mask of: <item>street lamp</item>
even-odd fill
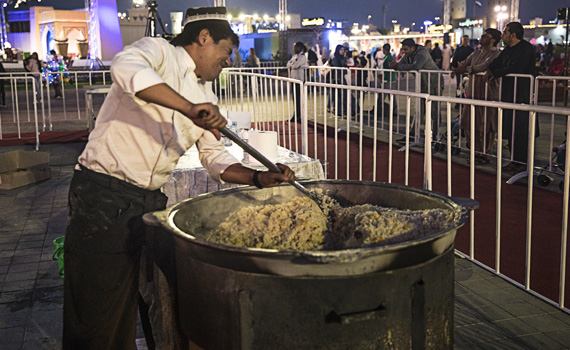
[[[440,24],[439,21],[440,21],[440,17],[436,17],[434,18],[438,25]]]
[[[503,6],[498,5],[496,6],[495,6],[494,10],[497,16],[497,26],[499,30],[503,29],[504,20],[505,22],[509,17],[508,13],[506,12],[507,10],[507,6],[503,5]]]
[[[370,24],[370,20],[372,16],[370,15],[367,16],[368,20],[368,24]]]
[[[429,26],[433,24],[433,22],[429,20],[424,21],[423,23],[425,27],[425,34],[428,34],[428,30]]]
[[[414,23],[413,21],[411,25],[411,30],[409,31],[413,32],[413,28],[415,24],[416,25],[415,21]]]

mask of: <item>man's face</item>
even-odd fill
[[[485,46],[490,45],[493,40],[491,34],[490,34],[486,32],[481,36],[480,41],[481,46]]]
[[[505,27],[502,34],[502,39],[505,45],[510,46],[513,42],[513,37],[515,37],[515,34],[511,33],[509,29],[509,27],[505,26]]]
[[[401,50],[402,53],[409,56],[410,55],[415,51],[415,47],[405,46],[407,45],[402,45]]]
[[[464,46],[468,46],[469,42],[469,38],[468,36],[464,36],[463,38],[462,36],[461,43]]]
[[[425,47],[429,52],[432,48],[432,44],[433,43],[429,42],[425,44]]]
[[[230,58],[233,50],[233,45],[230,39],[222,39],[216,44],[210,35],[208,34],[201,46],[199,59],[195,60],[196,64],[196,74],[206,81],[213,81],[219,76],[223,68],[229,67],[231,62]]]

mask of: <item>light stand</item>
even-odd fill
[[[156,24],[157,20],[162,30],[162,37],[168,39],[172,38],[172,34],[166,32],[165,27],[157,10],[158,4],[156,0],[152,0],[147,2],[148,13],[146,27],[145,32],[145,36],[150,37],[155,37],[159,36],[156,32]]]
[[[87,12],[88,24],[89,48],[87,59],[85,63],[84,70],[100,70],[98,69],[106,70],[107,68],[100,59],[98,55],[97,37],[98,33],[97,28],[97,23],[99,19],[94,10],[98,8],[98,0],[85,0],[85,8]]]

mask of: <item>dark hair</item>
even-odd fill
[[[431,44],[432,41],[430,40],[426,40],[424,44],[424,46],[428,46],[426,45]],[[405,45],[408,46],[410,45]]]
[[[226,39],[230,40],[234,46],[239,46],[239,38],[232,30],[228,22],[224,20],[204,20],[200,21],[197,21],[186,24],[182,33],[172,39],[170,43],[175,46],[183,46],[190,45],[195,42],[198,42],[198,37],[201,31],[205,29],[209,31],[210,35],[216,44],[221,40]]]
[[[509,28],[509,32],[515,35],[517,39],[522,40],[524,35],[524,29],[522,25],[518,22],[510,22],[505,26]]]
[[[405,39],[401,42],[402,47],[403,46],[414,47],[415,45],[415,41],[413,39],[409,38]]]
[[[340,55],[340,51],[341,49],[345,49],[346,48],[342,45],[337,45],[335,49],[334,55],[335,57]]]
[[[300,42],[296,42],[294,46],[295,47],[300,49],[302,53],[306,52],[306,48],[304,43]]]
[[[439,48],[439,43],[435,43],[434,46],[434,48]]]
[[[498,30],[494,28],[489,28],[485,30],[485,33],[487,33],[491,36],[494,41],[494,45],[492,46],[495,46],[500,42],[501,38],[501,32]]]
[[[388,51],[390,51],[391,47],[391,45],[387,43],[383,45],[382,48]]]

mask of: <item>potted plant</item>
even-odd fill
[[[78,44],[80,58],[86,58],[88,57],[89,49],[89,42],[86,40],[77,40]]]

